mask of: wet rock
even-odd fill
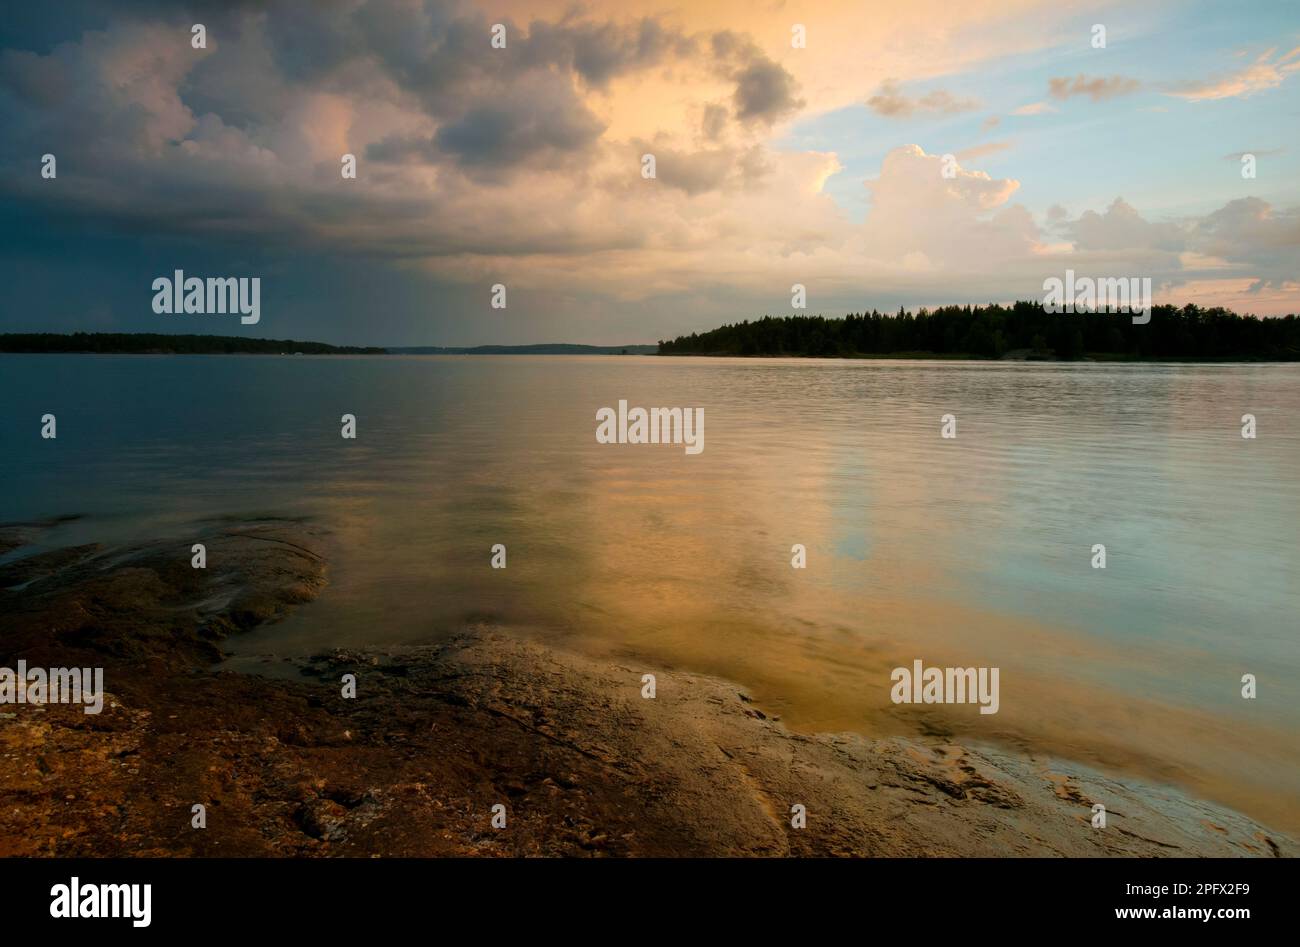
[[[344,824],[348,811],[345,807],[330,799],[313,799],[301,805],[295,814],[296,820],[306,834],[323,841],[337,841],[345,838]]]
[[[483,624],[436,646],[372,652],[343,648],[299,662],[298,680],[220,672],[210,662],[225,636],[281,618],[325,586],[324,535],[299,522],[226,521],[207,526],[208,570],[192,570],[184,541],[78,551],[40,560],[38,580],[3,595],[0,664],[20,654],[33,665],[106,666],[106,711],[92,720],[71,706],[18,706],[0,717],[0,855],[438,856],[443,855],[813,855],[1292,855],[1294,842],[1232,811],[1163,787],[1104,775],[1060,760],[1031,760],[1009,751],[950,743],[791,732],[728,682],[679,672],[661,671],[659,700],[640,700],[640,671],[590,659]],[[365,700],[339,700],[337,674],[368,667]],[[1090,799],[1107,799],[1109,828],[1095,831],[1089,824]],[[490,829],[490,806],[509,799],[509,831]],[[209,805],[208,828],[189,828],[193,802]],[[788,812],[795,802],[807,806],[808,827],[793,830]]]

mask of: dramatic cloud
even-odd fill
[[[737,85],[734,99],[737,117],[742,121],[760,120],[771,122],[784,117],[798,108],[801,104],[794,94],[792,77],[782,67],[771,61],[754,62],[736,75]]]
[[[130,328],[154,328],[142,296],[152,276],[179,264],[197,271],[231,262],[267,276],[268,302],[291,270],[300,274],[302,307],[312,318],[338,308],[336,342],[464,342],[464,330],[431,339],[433,320],[473,326],[475,340],[629,341],[781,308],[793,281],[816,287],[813,305],[835,311],[870,303],[1026,298],[1064,266],[1151,275],[1163,285],[1222,279],[1279,293],[1295,279],[1296,217],[1286,207],[1233,201],[1202,217],[1147,221],[1139,197],[1071,215],[1015,204],[1021,178],[1032,182],[1036,199],[1085,209],[1118,190],[1099,179],[1083,200],[1034,160],[1034,139],[988,142],[960,151],[956,177],[945,177],[942,158],[890,133],[903,126],[938,151],[953,148],[921,123],[989,133],[997,116],[948,121],[979,106],[974,98],[948,91],[910,92],[978,74],[971,65],[1045,42],[1037,0],[1015,17],[916,0],[884,22],[847,0],[836,9],[843,31],[809,22],[810,48],[790,49],[788,13],[764,11],[756,23],[741,0],[692,7],[686,20],[650,14],[651,0],[614,17],[510,0],[490,16],[472,3],[357,0],[171,5],[160,0],[113,9],[88,30],[70,24],[59,40],[0,50],[0,212],[10,232],[5,274],[35,288],[11,308],[6,325],[79,328],[85,291],[109,301],[103,311],[137,313]],[[482,317],[461,317],[462,302],[498,280],[529,302],[529,320],[495,324],[496,339],[478,335]],[[851,105],[861,119],[861,90],[877,88],[868,105],[877,116],[917,118],[917,126],[872,121],[871,144],[826,118]],[[392,302],[394,334],[379,338],[355,308],[373,297]],[[1107,97],[1134,79],[1065,79],[1062,96]],[[943,11],[966,42],[922,29]],[[315,322],[287,327],[268,314],[265,331],[315,336]],[[30,269],[29,230],[41,230],[44,271]],[[995,153],[1014,177],[992,178],[977,162]],[[208,23],[208,49],[191,48],[189,25]],[[40,155],[57,155],[57,180],[39,177]],[[488,43],[493,22],[507,26],[506,49]],[[345,153],[359,159],[355,181],[339,175]],[[905,57],[886,42],[896,30],[910,37]],[[656,157],[656,178],[640,174],[645,153]],[[869,38],[879,56],[852,55]],[[1035,102],[1011,114],[1056,111]],[[1284,73],[1294,55],[1267,60]]]
[[[626,26],[608,22],[600,23],[570,22],[552,25],[540,20],[532,21],[522,47],[524,57],[534,65],[559,67],[572,70],[591,86],[604,88],[614,77],[643,70],[673,58],[688,56],[695,52],[695,41],[655,19],[647,17]]]
[[[735,82],[734,105],[736,119],[745,123],[759,121],[769,124],[786,117],[805,104],[797,98],[795,80],[785,68],[772,60],[753,42],[730,31],[714,33],[711,42],[712,50],[719,63],[719,71]]]
[[[481,102],[454,120],[439,127],[433,138],[436,147],[470,169],[496,169],[545,157],[560,156],[589,149],[603,132],[604,125],[576,99],[569,84],[562,79],[544,76],[505,100]]]

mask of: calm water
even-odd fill
[[[0,521],[81,512],[92,515],[58,530],[54,543],[181,536],[202,517],[267,513],[312,516],[331,529],[331,587],[287,622],[237,641],[241,653],[294,653],[329,646],[427,641],[481,619],[631,662],[731,676],[795,729],[914,733],[1019,746],[1166,780],[1229,803],[1294,834],[1300,826],[1300,658],[1296,617],[1300,610],[1300,366],[1044,364],[550,357],[294,357],[0,356]],[[974,707],[894,706],[888,701],[889,669],[914,661],[1001,667],[1001,712],[981,717]],[[705,408],[705,451],[689,457],[680,446],[605,446],[595,443],[595,411],[624,399],[632,405]],[[40,440],[39,417],[58,415],[58,441]],[[358,416],[358,440],[339,438],[341,414]],[[508,546],[508,569],[489,569],[490,546]],[[791,544],[807,545],[808,570],[790,568]],[[941,440],[939,417],[957,415],[958,439]],[[1257,674],[1260,698],[1242,700],[1239,680]],[[1092,544],[1108,546],[1108,569],[1090,568]],[[1258,417],[1258,439],[1240,437],[1240,416]]]

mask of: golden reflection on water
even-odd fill
[[[1237,677],[1213,656],[1165,644],[1155,648],[1094,642],[1074,631],[944,601],[866,596],[813,579],[790,567],[790,550],[774,537],[792,533],[778,524],[796,521],[777,485],[808,474],[770,469],[771,503],[744,505],[734,491],[720,489],[708,497],[709,517],[734,516],[767,545],[731,547],[710,541],[703,525],[649,541],[618,515],[593,518],[591,528],[609,530],[599,539],[605,568],[585,576],[577,595],[589,614],[576,624],[582,650],[604,656],[642,658],[648,671],[660,664],[735,680],[763,707],[796,731],[916,736],[998,744],[1037,754],[1054,755],[1189,788],[1291,833],[1300,827],[1295,790],[1300,756],[1294,731],[1117,690],[1106,682],[1112,667],[1123,667],[1128,675],[1167,674],[1173,668],[1192,676],[1222,676],[1226,688],[1237,687]],[[1001,668],[1000,709],[996,715],[981,715],[976,705],[895,705],[889,700],[890,672],[919,658],[928,666]],[[871,562],[878,584],[924,590],[937,580],[932,566],[883,559]],[[826,507],[801,506],[796,537],[814,551],[831,549],[833,528]],[[894,480],[880,501],[904,510],[917,485]],[[610,581],[611,576],[634,576],[647,560],[659,563],[656,579]],[[930,541],[943,541],[941,525],[926,521]],[[595,502],[600,509],[617,510],[616,498],[608,494]],[[673,506],[660,491],[653,506]],[[815,551],[808,572],[818,567]]]
[[[733,679],[792,728],[987,742],[1063,757],[1182,786],[1293,833],[1300,831],[1300,756],[1293,681],[1296,556],[1287,525],[1300,518],[1300,434],[1285,434],[1285,408],[1300,412],[1300,377],[1283,369],[766,364],[713,361],[523,359],[414,369],[403,390],[433,398],[419,371],[438,377],[437,395],[474,409],[447,413],[425,429],[370,421],[365,462],[323,454],[307,510],[331,528],[331,586],[318,602],[238,645],[246,653],[428,640],[484,620],[603,656]],[[632,403],[706,407],[706,451],[689,457],[679,447],[596,445],[594,410],[623,398]],[[975,705],[893,705],[889,671],[919,659],[929,666],[1000,667],[1000,711],[982,716]],[[1235,427],[1241,403],[1256,406],[1273,439],[1244,447]],[[1259,674],[1268,699],[1245,702],[1238,695],[1243,671]],[[948,408],[960,416],[956,442],[938,438],[938,418]],[[1101,540],[1111,549],[1106,572],[1089,568],[1090,546]],[[507,570],[488,569],[489,548],[498,541],[509,547]],[[792,544],[808,547],[808,569],[790,568]]]

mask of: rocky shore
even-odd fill
[[[219,665],[228,636],[280,619],[327,585],[324,535],[313,525],[277,519],[214,523],[199,537],[120,548],[86,545],[22,554],[55,523],[0,525],[0,552],[19,556],[0,566],[0,666],[104,667],[106,693],[103,713],[87,716],[79,705],[0,705],[0,855],[441,856],[594,855],[619,856],[1153,856],[1291,856],[1296,844],[1241,815],[1171,789],[1105,775],[1075,764],[993,748],[836,734],[798,735],[769,717],[733,683],[683,672],[595,661],[486,624],[425,648],[320,653],[274,675],[235,673]],[[191,568],[190,542],[207,546],[208,568]],[[1107,807],[1107,827],[1092,828],[1093,803]],[[642,698],[642,674],[657,677],[655,698]],[[194,804],[206,806],[206,828],[191,827]],[[806,828],[791,827],[793,806],[806,807]],[[356,697],[344,698],[342,678],[355,674]],[[492,826],[496,805],[505,806],[506,827]]]

